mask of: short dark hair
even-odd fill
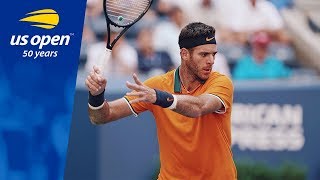
[[[178,42],[180,47],[181,47],[181,42],[184,40],[189,39],[202,37],[207,36],[211,36],[209,37],[215,36],[215,28],[213,27],[200,22],[192,22],[194,23],[190,23],[183,28],[180,33]]]

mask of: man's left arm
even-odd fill
[[[202,95],[194,97],[195,96],[181,95],[176,95],[177,102],[175,111],[181,114],[192,117],[198,117],[206,114],[215,112],[221,114],[225,113],[226,111],[232,107],[234,88],[231,79],[226,76],[219,76],[213,81],[208,82],[207,90]]]
[[[196,118],[204,115],[207,114],[215,112],[219,110],[224,106],[222,102],[218,97],[211,94],[204,94],[199,96],[183,95],[174,95],[175,99],[175,101],[177,101],[176,107],[172,109],[174,111],[185,116]]]
[[[232,99],[233,87],[230,80],[227,84],[223,83],[215,83],[219,85],[209,87],[207,91],[203,94],[198,96],[184,95],[174,95],[164,91],[156,90],[142,84],[142,82],[138,79],[136,75],[133,75],[134,83],[127,82],[127,87],[135,91],[126,94],[129,96],[137,96],[137,98],[129,102],[131,103],[142,102],[146,102],[158,105],[164,108],[168,108],[176,112],[185,116],[196,118],[207,114],[215,112],[220,113],[226,110],[232,103]]]

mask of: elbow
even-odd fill
[[[91,124],[96,125],[100,125],[105,124],[111,121],[112,120],[108,117],[104,116],[104,114],[99,114],[93,113],[89,111],[89,117]]]
[[[91,124],[96,125],[101,125],[106,124],[112,121],[113,120],[106,119],[108,120],[100,119],[94,119],[90,118],[90,120]]]
[[[90,118],[90,121],[92,125],[101,125],[106,123],[106,122],[92,118]]]

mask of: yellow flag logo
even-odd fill
[[[19,21],[32,23],[31,26],[47,29],[51,29],[57,26],[59,22],[59,16],[57,12],[55,10],[51,9],[41,9],[43,10],[39,10],[27,13],[27,17],[20,19]]]

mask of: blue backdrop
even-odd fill
[[[30,0],[26,2],[10,1],[1,2],[0,11],[1,18],[0,53],[0,160],[0,179],[12,179],[27,180],[50,179],[55,180],[63,178],[72,111],[76,75],[77,71],[85,7],[86,0],[66,1],[56,1],[50,0],[46,1]],[[28,16],[27,13],[42,9],[52,9],[56,11],[59,17],[59,22],[54,29],[44,29],[30,25],[37,23],[20,22],[19,20]],[[35,44],[38,37],[46,36],[47,38],[60,37],[63,35],[70,36],[69,43],[61,45],[47,45],[42,48]],[[28,37],[26,44],[14,45],[10,43],[12,36],[18,37],[19,35]],[[51,52],[51,57],[36,57],[36,53],[50,56],[51,50],[57,54],[55,58]],[[30,57],[23,57],[24,51],[29,53]]]

